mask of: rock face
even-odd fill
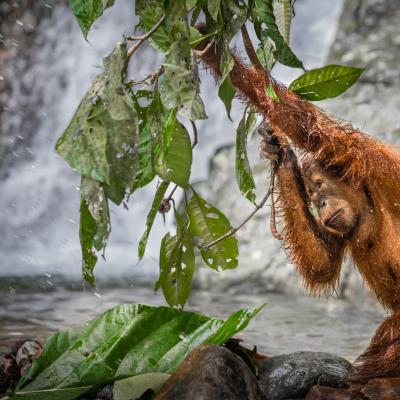
[[[366,69],[359,82],[343,95],[336,99],[318,103],[318,106],[338,117],[351,122],[365,132],[395,143],[399,141],[400,133],[400,95],[398,90],[400,81],[400,33],[398,26],[400,11],[397,0],[346,0],[340,20],[337,35],[327,63],[334,63],[365,67]],[[251,221],[238,232],[240,259],[239,267],[235,270],[217,274],[204,269],[200,272],[198,282],[202,285],[223,288],[238,285],[248,287],[255,291],[276,290],[299,291],[302,285],[295,273],[293,266],[288,265],[281,243],[272,237],[269,227],[270,203],[262,210]],[[240,195],[235,182],[235,148],[223,148],[212,158],[210,179],[198,185],[199,192],[211,203],[223,210],[230,218],[233,225],[237,225],[252,210],[252,205]],[[349,260],[344,267],[338,294],[354,297],[367,296],[368,291],[359,274]],[[249,156],[260,199],[267,190],[269,171],[267,166],[258,159],[258,139],[256,134],[250,141],[248,147]]]
[[[324,386],[328,386],[337,388],[343,386],[346,377],[351,370],[351,364],[346,360],[338,356],[328,353],[312,352],[304,351],[280,355],[269,358],[262,361],[258,364],[259,370],[259,378],[261,390],[266,400],[280,400],[300,398],[305,397],[312,387],[317,384]]]
[[[236,400],[261,400],[261,395],[258,386],[256,378],[243,360],[225,348],[218,346],[202,345],[192,351],[179,368],[167,381],[154,400],[219,400],[223,399]]]

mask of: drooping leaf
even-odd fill
[[[162,140],[160,144],[161,149],[155,157],[155,169],[158,175],[164,180],[173,182],[182,187],[187,189],[190,176],[192,160],[192,151],[190,137],[185,127],[176,119],[176,109],[170,111],[170,113],[165,124]]]
[[[100,98],[100,93],[106,80],[106,76],[98,76],[93,82],[91,87],[83,98],[69,125],[57,142],[56,147],[57,152],[67,161],[70,167],[82,175],[89,176],[97,181],[109,183],[109,167],[106,155],[107,139],[107,134],[106,123],[102,120],[108,120],[103,103]]]
[[[273,52],[274,58],[282,64],[295,68],[300,68],[304,69],[303,63],[300,61],[291,49],[280,32],[276,23],[276,19],[273,10],[273,0],[255,0],[254,4],[253,15],[254,25],[257,35],[262,42],[264,47],[268,38],[272,39],[275,45],[275,49]],[[264,24],[266,26],[265,30]]]
[[[97,18],[101,16],[106,9],[114,4],[114,0],[69,0],[69,5],[75,16],[80,26],[86,40],[89,31],[92,25]]]
[[[89,90],[82,100],[69,125],[57,143],[56,148],[58,152],[69,164],[72,168],[81,174],[92,178],[105,184],[106,195],[118,205],[125,196],[130,193],[137,169],[138,121],[133,101],[124,83],[124,64],[126,56],[126,42],[120,42],[115,47],[111,55],[104,59],[105,73],[97,77]]]
[[[139,375],[114,382],[113,393],[113,400],[135,400],[140,398],[146,391],[150,389],[155,393],[159,392],[161,388],[169,377],[172,376],[169,374],[156,372],[147,374]]]
[[[197,66],[194,63],[190,69],[188,69],[182,66],[170,64],[164,64],[165,72],[160,83],[160,94],[164,106],[170,109],[177,108],[179,114],[191,120],[203,119],[207,118],[204,107],[204,104],[200,96],[200,83],[197,70]]]
[[[188,205],[188,212],[190,219],[190,228],[193,236],[197,237],[200,241],[200,249],[202,257],[206,264],[210,267],[217,270],[222,270],[235,268],[238,264],[238,248],[237,239],[232,236],[226,238],[208,249],[203,247],[228,232],[231,228],[229,221],[222,212],[208,203],[193,191],[193,195]]]
[[[306,99],[314,101],[337,97],[348,89],[358,80],[364,69],[339,65],[328,65],[324,67],[311,70],[306,72],[290,84],[289,89]]]
[[[165,298],[170,307],[174,307],[183,308],[188,298],[191,291],[192,282],[195,266],[195,259],[191,235],[189,229],[189,221],[183,222],[181,217],[175,212],[177,228],[176,235],[171,236],[168,232],[164,237],[161,243],[160,252],[160,275],[155,287],[156,290],[162,288]]]
[[[209,13],[216,22],[218,19],[218,12],[219,14],[221,0],[209,0],[207,5]]]
[[[280,33],[284,39],[287,44],[289,44],[290,37],[291,25],[293,15],[292,6],[292,0],[279,0],[273,2],[273,11],[276,18],[276,24]]]
[[[236,92],[235,88],[232,83],[229,74],[224,81],[220,83],[218,94],[219,98],[222,100],[225,106],[227,113],[229,119],[231,119],[230,113],[233,99],[234,99]]]
[[[125,378],[153,373],[164,373],[169,374],[175,371],[190,351],[202,343],[222,344],[236,333],[246,327],[249,322],[261,309],[247,310],[239,310],[226,321],[216,318],[211,318],[190,312],[184,312],[165,307],[155,307],[137,304],[139,305],[120,305],[106,312],[95,320],[72,329],[55,334],[46,341],[42,356],[34,361],[33,366],[24,377],[16,390],[10,397],[14,400],[73,400],[88,391]]]
[[[146,223],[146,229],[141,238],[139,242],[138,248],[138,252],[139,260],[143,258],[145,251],[149,235],[154,222],[156,216],[169,184],[169,182],[162,182],[158,187],[150,210],[147,216]]]
[[[110,226],[108,204],[103,185],[99,182],[87,177],[82,176],[81,183],[80,232],[80,240],[82,252],[82,274],[85,280],[94,286],[94,277],[93,272],[97,259],[96,251],[104,250],[106,246],[111,229]]]
[[[256,186],[253,177],[249,162],[247,155],[247,137],[249,132],[248,128],[250,127],[246,120],[246,114],[244,114],[243,117],[239,123],[237,130],[236,141],[236,179],[240,190],[243,196],[253,203],[255,203],[256,196],[254,191]]]

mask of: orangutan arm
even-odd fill
[[[391,202],[397,202],[400,197],[400,157],[389,147],[360,132],[333,119],[311,103],[301,98],[283,86],[275,82],[265,71],[252,67],[247,66],[235,55],[235,63],[230,75],[233,85],[249,99],[267,119],[277,135],[282,138],[287,137],[298,147],[315,154],[315,158],[325,167],[337,168],[337,174],[342,176],[356,187],[362,184],[375,185],[379,182],[377,189]],[[204,52],[206,44],[203,43],[199,50],[203,50],[201,57],[202,61],[220,75],[220,52],[213,45]],[[271,83],[280,101],[276,101],[267,95],[266,89]]]
[[[284,220],[284,238],[289,254],[296,266],[298,272],[303,279],[306,287],[310,292],[315,293],[334,288],[339,278],[345,245],[344,240],[321,230],[309,210],[307,202],[307,196],[301,175],[294,153],[288,160],[284,160],[281,165],[277,167],[276,172],[278,178],[279,204]]]

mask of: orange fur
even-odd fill
[[[354,202],[360,215],[356,231],[349,237],[335,237],[323,231],[309,213],[307,195],[304,189],[299,168],[292,170],[283,168],[278,171],[279,202],[285,225],[284,237],[288,252],[309,291],[315,293],[334,288],[338,282],[342,260],[346,252],[350,252],[360,272],[383,306],[395,312],[379,328],[370,346],[360,358],[361,365],[355,367],[354,380],[365,381],[373,377],[400,376],[400,157],[392,148],[335,119],[274,81],[265,71],[252,67],[248,67],[235,55],[235,64],[230,76],[233,84],[266,119],[283,142],[289,138],[296,147],[312,154],[312,159],[317,161],[337,179],[353,188]],[[201,60],[219,75],[220,56],[217,47],[211,47],[201,55]],[[266,90],[269,84],[273,86],[280,101],[275,101],[267,95]],[[199,49],[205,48],[204,43]]]

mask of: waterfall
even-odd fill
[[[79,215],[79,178],[54,151],[55,142],[67,125],[80,99],[102,67],[102,57],[108,54],[124,33],[131,34],[129,28],[136,24],[133,1],[119,0],[94,26],[86,43],[72,14],[64,3],[54,6],[51,18],[43,19],[37,28],[32,57],[22,76],[12,76],[12,94],[4,114],[3,130],[8,141],[13,142],[10,166],[2,174],[0,185],[0,252],[1,256],[0,275],[5,276],[15,275],[58,274],[74,277],[80,276]],[[167,227],[163,226],[161,218],[156,221],[144,261],[137,265],[137,243],[143,230],[154,187],[152,186],[132,195],[128,211],[111,205],[112,234],[106,251],[107,263],[100,259],[95,272],[97,277],[155,274],[157,269],[158,244]],[[296,5],[296,16],[293,23],[292,46],[308,68],[323,65],[334,36],[343,1],[297,0]],[[209,159],[218,147],[235,142],[235,124],[229,121],[222,103],[218,98],[215,83],[211,77],[203,73],[201,90],[209,119],[198,123],[199,144],[195,151],[192,180],[206,179]],[[128,76],[137,78],[155,70],[162,60],[149,46],[137,52]],[[300,72],[280,66],[273,71],[276,78],[287,83]],[[241,104],[237,101],[232,113],[240,114]]]

